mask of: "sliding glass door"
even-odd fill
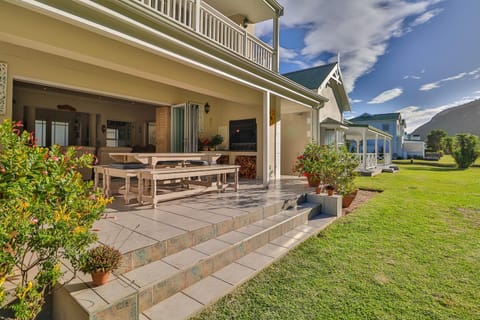
[[[172,136],[171,147],[171,152],[197,152],[198,148],[198,134],[199,126],[198,128],[199,116],[199,104],[189,103],[172,106],[171,119]]]

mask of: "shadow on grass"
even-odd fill
[[[413,165],[415,166],[403,166],[402,168],[403,170],[418,171],[442,171],[446,172],[451,171],[462,171],[465,169],[461,169],[449,167],[436,167],[428,166],[420,165],[422,166],[417,166]]]

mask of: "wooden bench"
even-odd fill
[[[151,203],[155,208],[158,202],[175,199],[210,191],[224,192],[227,187],[233,187],[234,191],[238,191],[238,171],[241,166],[235,165],[206,165],[200,166],[172,168],[152,169],[138,171],[140,203]],[[167,185],[172,182],[180,181],[181,191],[166,192],[160,193],[162,185]],[[227,174],[234,174],[234,180],[233,184],[227,183]],[[216,178],[215,186],[212,181],[214,176]],[[205,176],[205,180],[200,179]]]

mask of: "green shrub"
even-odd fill
[[[117,269],[120,263],[122,257],[120,251],[110,246],[104,245],[100,245],[89,250],[83,255],[81,259],[80,270],[85,273],[102,272],[108,272]]]
[[[85,183],[76,169],[89,166],[93,161],[93,155],[84,155],[79,158],[75,157],[75,150],[71,147],[64,155],[58,146],[54,146],[50,149],[35,146],[34,135],[22,130],[22,124],[7,120],[0,125],[0,284],[0,304],[4,299],[4,283],[7,278],[15,278],[18,283],[16,290],[16,301],[6,307],[13,309],[16,319],[33,319],[40,311],[46,294],[58,281],[62,274],[60,268],[62,259],[68,260],[77,271],[80,256],[95,239],[95,235],[90,230],[94,221],[100,218],[108,200],[102,197],[99,190],[92,190],[92,183]]]
[[[479,149],[479,140],[477,136],[470,134],[457,134],[455,138],[455,147],[452,155],[458,167],[462,169],[470,167],[476,160],[480,154]]]

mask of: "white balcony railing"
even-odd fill
[[[254,62],[259,65],[271,70],[273,65],[273,49],[254,36],[212,7],[203,1],[189,0],[129,0],[137,3],[163,17],[176,22],[184,27],[196,32],[204,36],[210,40]]]
[[[363,154],[361,153],[357,153],[358,159],[359,157],[360,163],[359,168],[363,169],[369,169],[375,168],[377,165],[377,157],[376,153],[368,153],[366,154],[365,163],[364,163],[364,159]],[[366,165],[365,166],[365,168],[364,168],[364,164]]]

